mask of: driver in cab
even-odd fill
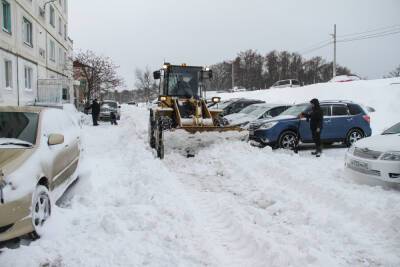
[[[193,96],[193,92],[191,86],[190,87],[190,82],[191,78],[186,76],[180,75],[177,78],[177,82],[174,87],[172,91],[173,93],[173,95],[184,96]]]

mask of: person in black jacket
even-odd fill
[[[302,113],[301,115],[307,118],[310,122],[310,127],[312,134],[313,140],[316,145],[316,151],[311,153],[319,158],[322,152],[321,139],[321,134],[323,127],[323,112],[320,106],[319,100],[317,99],[312,99],[310,102],[312,106],[312,108],[311,112],[307,113]]]
[[[91,105],[86,108],[92,110],[92,114],[93,126],[98,126],[98,119],[100,112],[100,105],[97,101],[97,99],[94,99]]]

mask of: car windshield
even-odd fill
[[[393,134],[400,134],[400,123],[397,124],[388,129],[383,132],[384,135]]]
[[[37,113],[19,112],[0,112],[0,145],[20,145],[35,144],[37,132],[38,123],[38,119],[39,115]]]
[[[192,97],[192,96],[196,97],[200,95],[199,88],[199,76],[200,68],[186,67],[171,67],[171,71],[169,72],[168,83],[168,92],[167,94],[171,96]]]
[[[264,114],[264,113],[272,107],[268,106],[264,106],[252,105],[242,110],[240,113],[246,114],[246,115],[257,118]]]
[[[218,110],[219,109],[224,109],[232,103],[232,101],[225,101],[220,103],[217,105]]]
[[[300,104],[302,105],[297,105],[292,107],[288,109],[282,113],[280,114],[283,115],[298,116],[299,114],[303,112],[308,108],[311,106],[308,104]]]
[[[103,102],[102,106],[101,107],[101,108],[106,109],[117,109],[117,103],[115,102]]]

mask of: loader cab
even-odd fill
[[[180,98],[190,98],[201,99],[205,84],[205,81],[212,77],[212,72],[209,70],[205,70],[201,67],[196,67],[183,65],[179,66],[174,65],[164,64],[163,68],[153,74],[155,80],[160,80],[159,87],[159,94],[162,96],[166,96]]]

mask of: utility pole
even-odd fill
[[[236,61],[232,61],[232,88],[233,90],[235,85],[234,70],[234,62]]]
[[[336,77],[336,63],[337,47],[337,39],[336,24],[334,24],[334,32],[332,36],[333,36],[334,50],[333,67],[333,78]]]

